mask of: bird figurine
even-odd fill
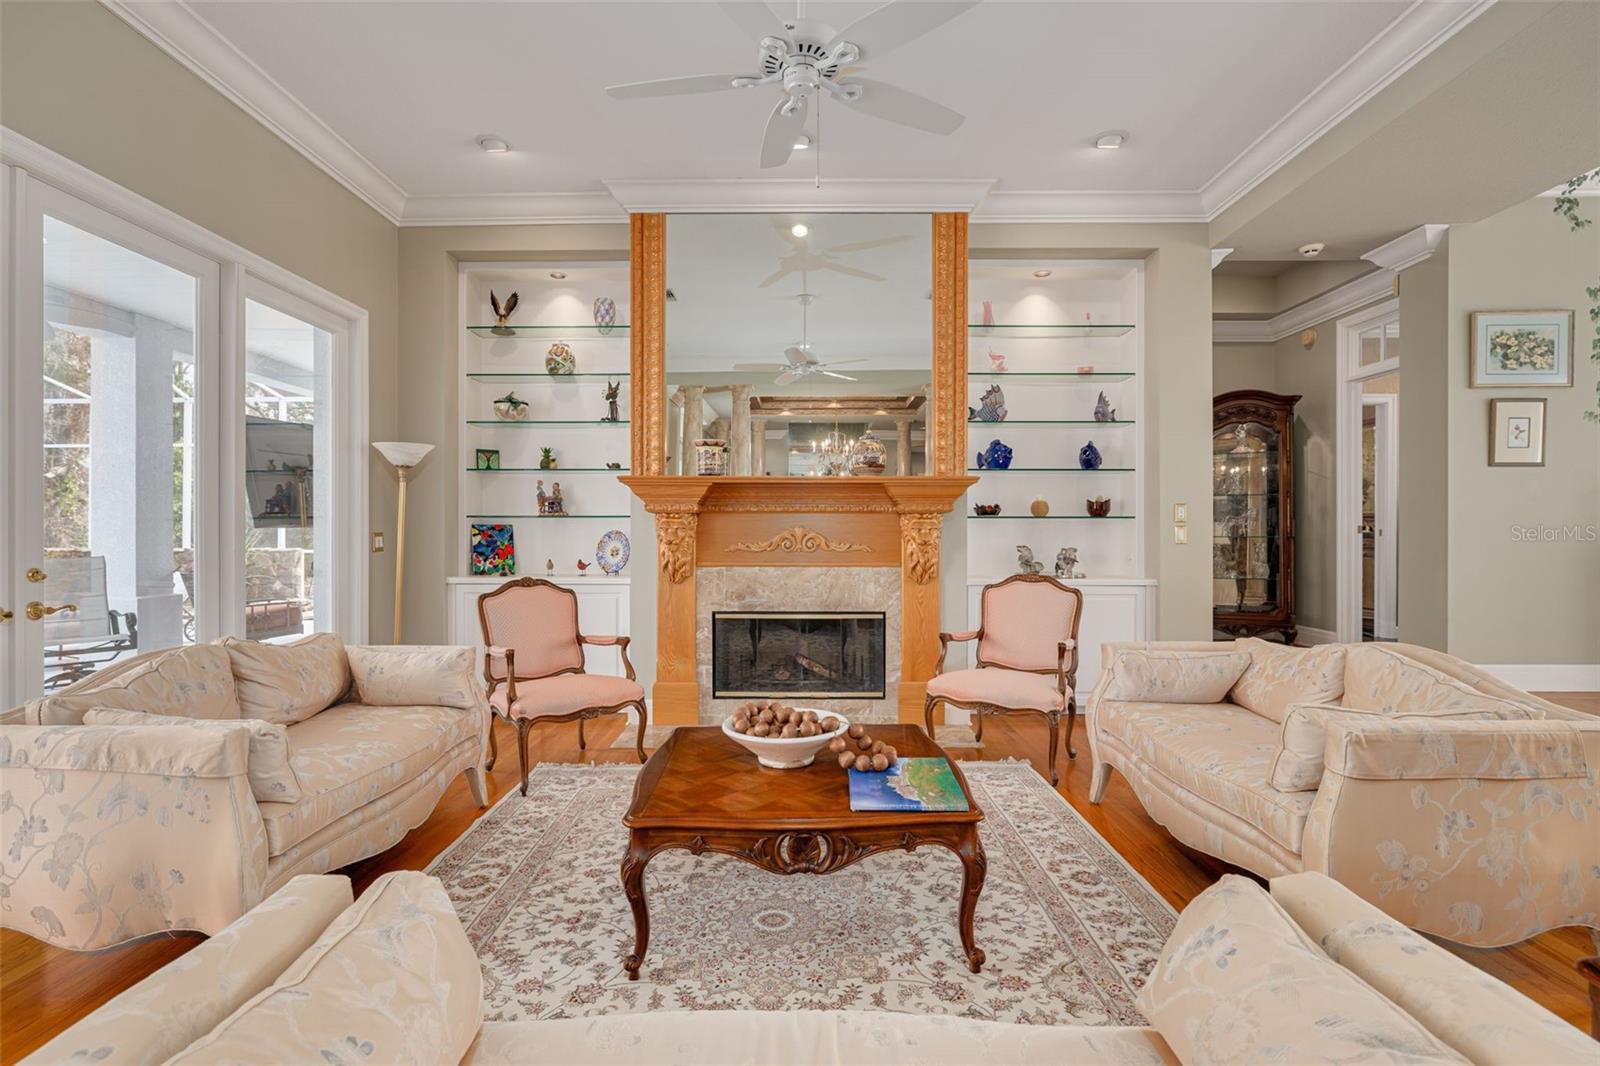
[[[503,307],[495,294],[491,289],[490,294],[491,309],[496,317],[496,324],[489,332],[501,336],[513,336],[515,331],[508,326],[508,319],[518,305],[520,296],[515,292],[511,292]]]
[[[546,571],[547,577],[553,578],[555,574],[555,569],[553,559],[547,559],[546,566]]]
[[[583,559],[579,559],[576,564],[579,572],[579,576],[586,576],[585,573],[592,564]]]

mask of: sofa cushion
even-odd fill
[[[644,689],[635,681],[613,675],[583,674],[563,674],[517,682],[517,699],[507,706],[508,686],[504,684],[498,686],[488,701],[495,710],[510,720],[570,714],[586,708],[610,707],[645,698]]]
[[[1184,790],[1243,819],[1289,851],[1298,853],[1314,793],[1280,792],[1268,784],[1271,764],[1277,749],[1279,728],[1267,719],[1230,704],[1187,705],[1143,702],[1102,703],[1095,706],[1096,728],[1112,735],[1147,765]]]
[[[992,667],[944,672],[930,679],[927,685],[927,695],[961,703],[984,702],[1008,708],[1060,711],[1065,705],[1065,699],[1057,685],[1056,676]]]
[[[1332,704],[1291,703],[1281,728],[1279,749],[1272,764],[1268,780],[1274,788],[1285,791],[1316,790],[1320,785],[1325,767],[1325,750],[1327,726],[1331,722],[1378,718],[1395,721],[1436,719],[1453,720],[1496,720],[1502,708],[1466,708],[1429,714],[1389,714]]]
[[[183,717],[209,719],[239,719],[241,712],[226,651],[212,645],[191,645],[156,652],[101,670],[57,694],[26,703],[26,722],[38,725],[81,724],[86,711],[100,707],[143,711]]]
[[[1448,675],[1380,644],[1364,644],[1349,648],[1346,661],[1344,694],[1338,702],[1348,707],[1388,714],[1432,714],[1467,710],[1492,712],[1495,717],[1510,719],[1542,718],[1544,714],[1535,707],[1483,693]]]
[[[480,688],[474,674],[474,654],[469,647],[429,645],[417,646],[390,645],[386,646],[347,646],[346,652],[358,702],[371,706],[435,705],[466,709],[481,706]]]
[[[357,704],[341,704],[288,728],[290,762],[303,789],[303,798],[295,803],[264,803],[259,807],[267,829],[269,855],[275,856],[343,816],[375,800],[416,777],[463,738],[475,736],[480,725],[472,712],[436,706],[398,707],[373,707]]]
[[[404,870],[382,876],[349,908],[276,981],[201,1039],[169,1061],[173,1063],[356,1063],[458,1063],[473,1041],[482,1020],[482,977],[477,957],[438,879]]]
[[[169,725],[204,730],[238,730],[247,733],[249,748],[247,774],[253,795],[259,801],[295,802],[302,797],[302,790],[289,761],[289,745],[285,727],[253,719],[221,720],[194,719],[177,716],[96,707],[85,714],[83,724],[136,727]]]
[[[350,880],[342,875],[296,876],[278,891],[184,955],[105,1003],[23,1061],[37,1063],[162,1063],[208,1033],[243,1004],[276,981],[290,964],[316,941],[334,919],[352,903]]]
[[[1250,655],[1244,651],[1205,652],[1190,651],[1128,650],[1116,655],[1109,668],[1110,677],[1102,699],[1189,704],[1220,703],[1250,664]]]
[[[350,688],[350,671],[342,638],[333,633],[319,633],[291,643],[275,644],[224,638],[221,643],[226,649],[237,685],[241,716],[287,725],[308,719],[342,699]]]
[[[1180,1060],[1186,1063],[1246,1062],[1345,1063],[1458,1063],[1468,1061],[1349,970],[1332,961],[1260,886],[1243,876],[1226,875],[1187,905],[1139,996],[1138,1005]]]
[[[1332,959],[1373,986],[1445,1042],[1474,1062],[1484,1064],[1563,1064],[1600,1060],[1600,1049],[1590,1037],[1509,986],[1411,930],[1327,876],[1308,872],[1272,879],[1271,896]]]
[[[1291,703],[1322,703],[1336,701],[1343,691],[1347,648],[1339,644],[1326,644],[1311,648],[1299,648],[1270,642],[1257,638],[1247,638],[1236,643],[1250,654],[1250,664],[1228,694],[1230,701],[1275,722],[1282,722]]]

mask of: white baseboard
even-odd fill
[[[1600,664],[1506,664],[1502,665],[1484,665],[1480,668],[1505,683],[1529,692],[1585,692],[1600,691]]]
[[[1299,625],[1297,629],[1297,639],[1296,643],[1302,646],[1313,646],[1338,642],[1338,636],[1334,631]]]

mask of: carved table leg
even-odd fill
[[[1060,746],[1060,720],[1058,715],[1045,712],[1044,716],[1048,726],[1048,777],[1053,788],[1059,785],[1059,776],[1056,768],[1057,764],[1058,750]]]
[[[651,854],[638,839],[630,837],[629,849],[622,863],[620,872],[623,890],[630,904],[633,913],[635,928],[635,949],[624,959],[624,967],[630,981],[636,981],[648,946],[649,936],[649,917],[644,884],[644,873]]]
[[[986,877],[987,859],[974,825],[963,830],[956,852],[963,864],[962,892],[959,910],[959,933],[970,971],[978,974],[986,958],[985,953],[975,945],[974,926],[975,909]]]

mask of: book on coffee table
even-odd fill
[[[910,757],[901,759],[884,772],[848,770],[850,807],[853,812],[942,812],[967,811],[969,806],[963,791],[947,759],[939,757]]]

